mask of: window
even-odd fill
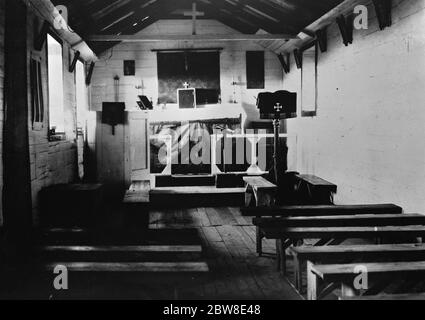
[[[88,94],[87,87],[85,81],[85,68],[84,64],[79,60],[76,65],[75,71],[76,91],[77,116],[77,128],[84,128],[86,119],[86,113],[88,110]]]
[[[41,60],[37,57],[31,57],[30,68],[30,73],[31,83],[30,81],[31,89],[31,115],[33,130],[37,129],[42,128],[44,119],[44,109],[43,88],[42,83],[41,64]]]
[[[247,85],[247,89],[265,89],[265,60],[264,51],[248,51],[246,54],[246,67]]]
[[[301,99],[302,107],[302,116],[308,117],[315,116],[317,111],[317,49],[315,45],[313,48],[303,52],[303,56],[301,77],[302,77],[301,83],[302,83],[301,89],[302,93]]]
[[[177,103],[177,90],[184,88],[185,83],[196,90],[196,97],[197,105],[216,104],[219,102],[221,93],[220,88],[220,59],[219,52],[198,52],[193,51],[189,52],[174,52],[170,53],[158,52],[158,69],[159,91],[159,103]]]
[[[63,78],[63,60],[62,45],[54,37],[47,33],[47,37],[48,69],[48,81],[49,103],[49,130],[52,135],[65,132],[64,123],[64,101]]]

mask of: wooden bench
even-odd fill
[[[125,204],[126,218],[126,223],[128,227],[132,228],[136,228],[144,230],[148,229],[149,221],[149,215],[150,193],[151,190],[150,181],[136,181],[131,184],[129,190],[125,194],[123,201],[124,206]]]
[[[331,227],[309,228],[277,228],[269,227],[263,229],[265,237],[269,239],[276,239],[278,269],[284,274],[286,274],[286,250],[293,244],[299,240],[312,239],[320,239],[314,246],[334,245],[338,245],[348,239],[377,239],[381,238],[398,239],[404,240],[406,238],[412,239],[425,237],[425,226],[385,226],[383,227]]]
[[[168,273],[172,274],[179,273],[202,273],[209,272],[208,265],[204,262],[134,262],[130,263],[104,262],[56,262],[43,265],[46,271],[54,270],[57,265],[63,265],[67,267],[68,271],[73,272],[80,272],[89,273],[93,272],[100,273],[113,273],[117,272],[122,273]]]
[[[339,300],[358,301],[413,301],[420,301],[425,300],[425,293],[411,293],[407,294],[390,294],[392,295],[384,294],[372,296],[363,296],[345,297],[341,295],[339,296]]]
[[[262,177],[257,176],[253,177],[252,176],[248,176],[243,178],[245,182],[246,186],[246,194],[245,203],[248,208],[250,206],[253,199],[251,198],[254,196],[255,203],[255,207],[266,207],[270,206],[274,204],[274,197],[277,190],[277,186]]]
[[[256,208],[250,207],[241,208],[242,215],[254,217],[266,217],[281,216],[285,217],[294,216],[324,216],[345,215],[376,214],[394,214],[403,212],[402,208],[393,204],[371,204],[367,205],[315,205],[293,206],[271,207]]]
[[[159,284],[168,286],[170,292],[174,292],[174,299],[179,299],[179,288],[185,289],[190,282],[202,285],[204,281],[208,280],[209,272],[208,264],[204,262],[63,262],[60,261],[32,266],[30,272],[39,279],[39,286],[44,289],[47,285],[50,292],[51,288],[51,276],[54,270],[58,265],[66,267],[73,280],[74,285],[72,290],[78,290],[78,286],[81,285],[86,289],[87,285],[93,286],[93,282],[99,283],[104,288],[110,286],[114,289],[117,283],[128,283],[135,287],[150,284],[158,285]]]
[[[273,205],[275,201],[275,197],[277,189],[277,186],[262,177],[256,176],[248,176],[243,178],[245,182],[246,186],[245,195],[245,203],[246,207],[250,206],[253,200],[255,200],[255,208],[267,207]],[[261,256],[262,252],[261,233],[259,228],[257,226],[256,231],[256,235],[257,241],[256,250],[257,254]]]
[[[335,205],[307,206],[289,206],[265,208],[241,208],[242,215],[247,216],[253,216],[258,218],[263,217],[279,216],[286,217],[296,217],[302,216],[305,222],[309,217],[322,216],[338,216],[355,215],[400,214],[404,211],[402,208],[393,204],[373,204],[371,205],[343,205],[333,206]],[[262,253],[262,238],[265,236],[259,224],[256,228],[256,242],[257,252],[260,256]],[[258,220],[254,220],[254,225]]]
[[[37,259],[48,260],[74,261],[95,262],[131,262],[154,261],[193,261],[201,258],[202,252],[202,247],[198,245],[179,245],[165,246],[161,245],[127,246],[64,246],[61,245],[57,246],[40,246],[34,248],[34,253]]]
[[[255,218],[253,220],[254,225],[261,227],[259,228],[276,227],[323,227],[330,226],[334,227],[351,226],[392,226],[425,225],[425,215],[415,214],[382,214],[380,215],[353,215],[331,216],[303,217],[281,217],[275,218],[271,217]]]
[[[425,261],[411,261],[407,262],[360,263],[354,264],[337,264],[315,265],[311,263],[307,262],[307,277],[308,281],[307,300],[319,300],[331,293],[338,287],[341,287],[341,296],[352,296],[361,295],[365,297],[370,295],[374,296],[380,294],[387,286],[395,281],[404,281],[402,290],[409,290],[410,280],[413,280],[413,285],[417,285],[417,282],[425,276]],[[361,292],[353,288],[354,280],[359,275],[358,271],[359,265],[367,271],[369,288]]]
[[[301,293],[302,289],[302,275],[305,263],[309,261],[314,264],[320,263],[324,264],[333,263],[346,263],[359,260],[363,261],[372,261],[376,262],[391,259],[391,261],[414,261],[425,260],[425,245],[421,244],[388,244],[384,245],[374,245],[324,246],[320,247],[308,246],[293,247],[289,248],[289,252],[293,256],[294,272],[294,285]]]
[[[334,184],[314,175],[296,175],[298,182],[297,189],[302,199],[302,203],[314,204],[321,205],[333,204],[333,197],[337,190],[337,185]]]
[[[62,184],[58,185],[54,185],[44,188],[39,192],[40,224],[46,227],[72,227],[76,226],[81,227],[92,228],[96,226],[97,222],[103,218],[102,213],[104,190],[103,184]]]

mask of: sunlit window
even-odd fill
[[[75,73],[76,81],[76,92],[77,114],[77,128],[84,128],[85,124],[86,117],[86,113],[88,110],[88,95],[85,77],[86,74],[84,64],[79,60],[76,65]]]
[[[64,100],[63,77],[63,59],[62,44],[49,34],[47,35],[48,55],[48,69],[49,103],[49,128],[51,133],[62,133],[65,131],[64,126]]]

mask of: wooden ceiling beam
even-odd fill
[[[95,11],[92,11],[93,18],[97,20],[102,18],[111,13],[115,11],[129,3],[132,0],[113,0],[108,2],[104,2],[104,3],[103,7],[97,7]]]
[[[125,5],[120,7],[106,15],[101,18],[94,23],[86,30],[85,35],[95,34],[100,32],[103,29],[115,23],[121,19],[141,9],[145,4],[148,7],[152,6],[149,0],[142,0],[144,1],[136,0],[132,0]]]
[[[185,0],[175,1],[171,2],[166,0],[156,0],[155,3],[150,5],[145,8],[140,8],[131,15],[107,29],[106,29],[101,33],[106,34],[133,34],[137,33],[145,28],[149,25],[159,20],[163,14],[167,14],[179,8],[183,4],[187,3],[191,3],[191,0]]]
[[[315,21],[305,28],[309,30],[314,32],[334,23],[336,18],[341,15],[347,15],[353,12],[353,8],[357,5],[363,5],[367,4],[371,0],[346,0]],[[288,41],[279,48],[279,52],[286,53],[292,52],[295,48],[301,48],[307,43],[311,41],[311,39],[308,38],[304,39],[296,39]]]
[[[296,26],[298,19],[294,15],[290,14],[286,14],[280,11],[275,9],[270,3],[263,3],[257,0],[237,0],[241,3],[245,5],[261,12],[265,15],[273,18],[278,21],[282,28],[285,32],[296,33],[298,32],[297,28],[293,27],[294,23]]]
[[[248,23],[235,18],[232,14],[225,11],[220,10],[209,1],[202,1],[198,3],[198,5],[200,10],[204,11],[208,14],[210,14],[218,21],[226,25],[235,30],[245,34],[251,34],[255,33],[260,29],[252,23]]]
[[[236,1],[232,0],[214,0],[213,4],[215,4],[220,8],[227,10],[233,13],[235,17],[239,17],[251,22],[255,24],[260,28],[270,33],[280,33],[283,29],[282,25],[273,21],[268,20],[261,16],[257,15],[252,12],[248,10],[242,5]]]
[[[91,36],[86,40],[93,42],[145,42],[168,41],[240,41],[281,40],[289,40],[295,37],[291,35],[279,34],[217,34],[191,35],[138,35],[135,34],[131,35],[95,35]]]

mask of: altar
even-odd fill
[[[155,174],[159,174],[163,173],[176,175],[201,174],[212,174],[212,168],[211,162],[213,158],[212,153],[214,152],[211,145],[213,135],[224,131],[229,132],[239,133],[243,132],[242,114],[236,114],[228,111],[218,112],[216,110],[221,107],[213,107],[214,113],[220,117],[213,118],[208,109],[184,110],[177,110],[173,112],[156,111],[152,112],[149,122],[150,148],[150,161],[151,173]],[[246,170],[246,166],[241,168],[233,167],[234,170]],[[168,113],[173,115],[167,117]]]

